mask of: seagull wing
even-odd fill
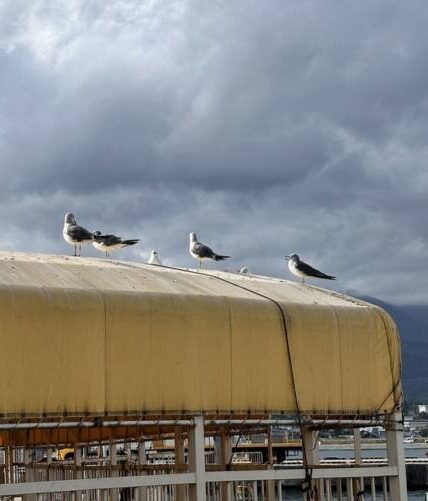
[[[300,261],[298,265],[298,269],[306,275],[312,277],[320,278],[325,279],[334,280],[337,278],[336,277],[329,275],[325,274],[322,272],[314,268],[308,264],[302,261]]]
[[[193,247],[193,252],[200,258],[208,258],[215,259],[216,254],[214,252],[211,248],[201,243],[196,243]]]
[[[224,255],[215,254],[213,258],[214,260],[219,261],[226,260],[224,259],[230,258],[230,256]]]
[[[105,235],[95,235],[94,238],[96,241],[102,243],[107,246],[110,246],[118,244],[122,242],[121,238],[111,234],[107,234]]]
[[[93,236],[93,234],[83,227],[78,225],[71,225],[67,228],[67,232],[68,236],[74,240],[79,242],[87,240],[91,240]]]

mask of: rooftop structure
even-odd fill
[[[143,441],[150,437],[174,436],[178,445],[185,439],[188,449],[187,468],[194,468],[195,478],[189,483],[189,497],[204,499],[205,488],[198,484],[197,475],[204,476],[204,435],[222,440],[223,450],[232,434],[269,427],[275,420],[293,419],[302,429],[305,475],[313,468],[313,433],[317,426],[359,426],[381,422],[395,433],[401,399],[399,338],[395,324],[388,314],[378,307],[329,291],[280,279],[206,270],[200,271],[96,259],[0,252],[0,338],[2,350],[0,369],[0,445],[9,450],[38,446],[71,445],[77,450],[83,444]],[[399,459],[396,452],[391,476],[393,492],[399,492]],[[13,459],[6,454],[6,482],[12,478]],[[226,467],[225,451],[219,455],[220,466]],[[12,492],[0,487],[0,496]]]

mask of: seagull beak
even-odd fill
[[[291,258],[290,257],[289,255],[286,255],[285,258],[287,261]]]

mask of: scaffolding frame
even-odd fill
[[[301,431],[308,464],[306,469],[301,465],[274,465],[271,426],[298,424],[295,417],[245,416],[165,416],[133,419],[128,417],[118,419],[86,418],[79,420],[39,420],[38,425],[32,420],[0,423],[4,449],[3,482],[0,486],[0,496],[23,496],[26,501],[89,500],[168,501],[255,501],[261,499],[281,501],[290,482],[302,484],[302,500],[329,501],[333,499],[376,499],[376,485],[380,485],[391,501],[407,501],[407,494],[402,419],[401,411],[391,415],[371,417],[358,416],[341,418],[337,417],[303,416]],[[354,428],[355,459],[352,465],[324,465],[319,459],[317,433],[326,428]],[[233,464],[232,435],[262,432],[266,433],[267,456],[264,464]],[[363,464],[359,428],[380,425],[386,429],[387,464]],[[157,438],[173,440],[173,463],[148,464],[144,443]],[[75,453],[73,464],[66,466],[53,462],[53,447],[68,444],[52,441],[60,429],[80,439],[72,443]],[[101,447],[109,446],[108,465],[96,467],[82,454],[86,447],[95,444]],[[30,450],[43,446],[46,451],[46,463],[34,463]],[[207,464],[206,442],[210,437],[214,442],[215,465]],[[130,442],[138,442],[138,453],[134,462],[130,463]],[[126,459],[121,465],[118,457],[118,444],[124,444]],[[23,455],[23,463],[15,461],[18,451]],[[89,429],[95,430],[92,437],[85,435]],[[101,440],[93,439],[97,432]],[[86,437],[93,440],[81,440]]]

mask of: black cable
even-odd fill
[[[374,416],[378,416],[381,409],[385,403],[389,398],[392,394],[395,398],[395,393],[397,388],[400,384],[402,380],[398,380],[393,386],[391,390],[383,400],[382,402],[377,408],[374,412]],[[396,402],[394,397],[394,407],[397,408],[398,406],[398,402]],[[400,398],[404,397],[403,396],[403,392],[401,390],[400,394]]]
[[[235,445],[236,449],[237,448],[239,444],[242,437],[242,435],[245,423],[245,421],[244,419],[240,426],[240,429],[238,435],[238,439]],[[233,446],[231,446],[231,451],[230,458],[226,466],[226,469],[230,469],[230,466],[232,462],[234,455]]]
[[[393,385],[391,390],[379,406],[375,412],[378,413],[382,407],[392,394],[394,402],[394,408],[398,408],[399,398],[397,402],[395,391],[400,383],[401,381],[401,363],[400,368],[398,380],[394,382],[394,375],[392,353],[391,346],[389,338],[387,333],[388,331],[383,312],[379,307],[371,305],[371,310],[375,312],[380,318],[382,322],[386,336],[386,341],[388,349],[389,358],[392,384]],[[400,396],[401,398],[403,394],[401,390]]]
[[[257,291],[231,281],[225,278],[198,271],[177,268],[166,266],[162,267],[176,271],[178,271],[214,278],[228,284],[254,294],[275,304],[279,312],[281,317],[288,358],[290,369],[292,386],[298,424],[300,430],[302,442],[302,448],[303,466],[305,470],[305,480],[312,480],[312,469],[309,468],[306,451],[301,412],[298,399],[294,369],[292,359],[288,333],[286,319],[284,311],[280,303],[273,298]]]
[[[250,293],[254,294],[275,304],[280,314],[282,322],[285,344],[286,342],[287,355],[290,368],[293,395],[297,417],[298,425],[300,430],[302,442],[302,448],[303,466],[305,470],[305,480],[302,484],[307,481],[311,486],[312,474],[312,468],[309,467],[303,431],[302,417],[298,399],[295,377],[293,364],[291,354],[287,325],[285,314],[281,304],[273,298],[264,294],[216,275],[188,269],[179,268],[163,265],[152,265],[176,271],[213,278],[233,286]],[[134,269],[143,269],[132,264],[120,262],[118,265],[130,267]],[[309,491],[313,490],[309,487]]]

